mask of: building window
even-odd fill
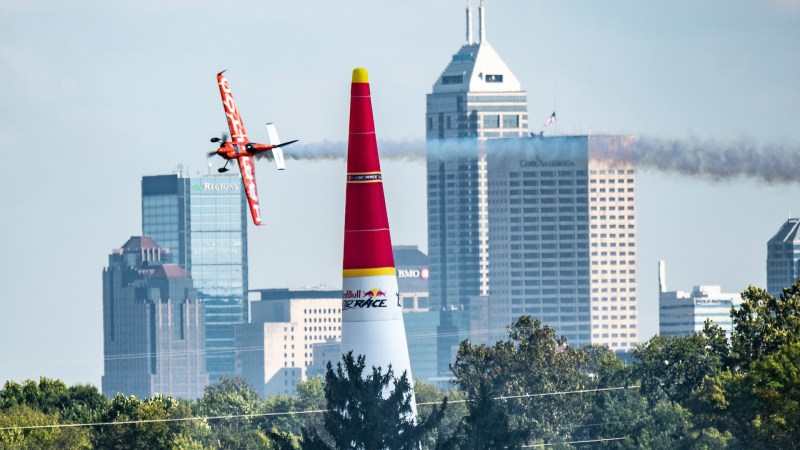
[[[486,128],[499,128],[500,126],[500,122],[499,115],[487,115],[483,116],[483,127]]]
[[[519,116],[517,115],[504,115],[503,118],[503,128],[519,128]]]
[[[442,77],[442,84],[444,85],[461,84],[463,83],[463,74],[459,75],[446,75]]]

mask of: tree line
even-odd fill
[[[634,349],[627,363],[605,347],[573,348],[551,328],[525,315],[508,327],[508,338],[489,346],[462,341],[452,367],[453,388],[445,391],[418,381],[414,385],[417,412],[414,416],[410,382],[405,374],[396,374],[389,368],[367,368],[361,356],[347,354],[335,365],[329,364],[325,378],[312,378],[298,385],[295,396],[272,396],[262,400],[241,378],[223,377],[217,384],[207,387],[201,399],[188,401],[159,396],[144,400],[119,394],[109,400],[93,386],[67,386],[61,381],[45,378],[36,381],[6,382],[0,392],[0,448],[135,449],[406,449],[465,450],[543,448],[675,449],[800,449],[800,281],[775,298],[764,290],[752,286],[742,293],[742,305],[731,311],[733,326],[730,334],[708,321],[702,332],[683,337],[656,336]]]

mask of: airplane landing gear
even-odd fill
[[[229,160],[226,160],[225,165],[221,168],[218,169],[218,172],[221,173],[227,172],[230,169],[227,169],[227,166],[229,162]]]

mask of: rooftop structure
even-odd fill
[[[731,309],[740,305],[741,301],[740,295],[735,293],[723,293],[720,286],[694,286],[692,292],[676,291],[667,291],[665,261],[659,261],[659,334],[669,336],[684,336],[703,331],[706,320],[710,320],[728,333],[732,331]]]

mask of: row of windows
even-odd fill
[[[546,188],[541,190],[533,189],[528,189],[522,190],[516,189],[512,189],[508,191],[502,190],[489,190],[489,196],[503,196],[507,195],[516,196],[536,196],[559,195],[587,195],[587,190],[584,188],[575,189],[569,188]]]
[[[605,296],[600,297],[592,296],[591,299],[592,302],[600,302],[611,301],[615,302],[620,301],[625,301],[626,299],[630,302],[634,302],[636,299],[636,297],[623,297],[613,296],[609,297]]]
[[[634,178],[630,178],[626,180],[624,179],[617,179],[619,180],[611,179],[590,179],[590,183],[593,184],[604,184],[608,183],[609,184],[614,184],[616,183],[621,184],[625,184],[626,182],[629,184],[634,183]]]
[[[510,102],[527,103],[527,97],[523,95],[483,95],[479,96],[475,95],[469,95],[466,100],[471,103],[474,102]]]
[[[314,327],[308,326],[310,327],[304,327],[304,331],[308,332],[315,331],[341,331],[341,326],[312,326]],[[337,320],[340,324],[341,320],[341,319]]]
[[[323,340],[337,339],[340,338],[341,334],[341,327],[339,327],[339,334],[337,335],[306,335],[304,336],[304,340],[320,341]],[[338,330],[334,330],[332,331],[336,331]]]
[[[337,322],[341,322],[341,318],[337,317],[312,318],[310,318],[306,317],[305,319],[304,317],[304,323],[322,323]]]
[[[614,175],[612,174],[622,175],[629,174],[634,174],[636,170],[632,169],[628,169],[626,170],[622,169],[618,169],[616,170],[592,170],[591,169],[590,174],[598,174],[602,175],[609,174]]]
[[[592,279],[592,283],[594,284],[603,283],[625,283],[626,281],[630,283],[635,283],[637,279],[631,278],[630,278],[626,280],[624,279]]]
[[[314,308],[310,309],[304,309],[303,312],[305,314],[327,314],[340,313],[342,309],[338,308]]]
[[[572,180],[567,180],[563,178],[554,171],[514,171],[506,173],[509,179],[510,177],[509,186],[518,186],[519,181],[512,180],[516,178],[554,178],[558,176],[559,180],[538,180],[538,185],[543,186],[555,186],[557,182],[562,181],[560,182],[574,181]],[[536,186],[537,180],[526,180],[530,182],[525,186]],[[574,182],[579,182],[578,184],[584,185],[587,183],[581,183],[582,179],[578,179]],[[577,175],[566,175],[568,176],[574,177]],[[570,184],[561,184],[564,185],[572,185]]]
[[[627,288],[623,287],[612,287],[610,288],[592,288],[592,293],[596,293],[600,292],[604,293],[609,292],[613,293],[616,292],[634,292],[636,291],[636,287],[631,287]]]
[[[594,311],[608,311],[610,306],[605,306],[599,307],[597,306],[593,306],[592,309]],[[627,309],[632,310],[636,310],[636,306],[634,305],[626,306],[628,305],[623,305],[619,307],[619,310],[625,310]],[[613,305],[610,308],[611,311],[617,311],[618,307]]]

